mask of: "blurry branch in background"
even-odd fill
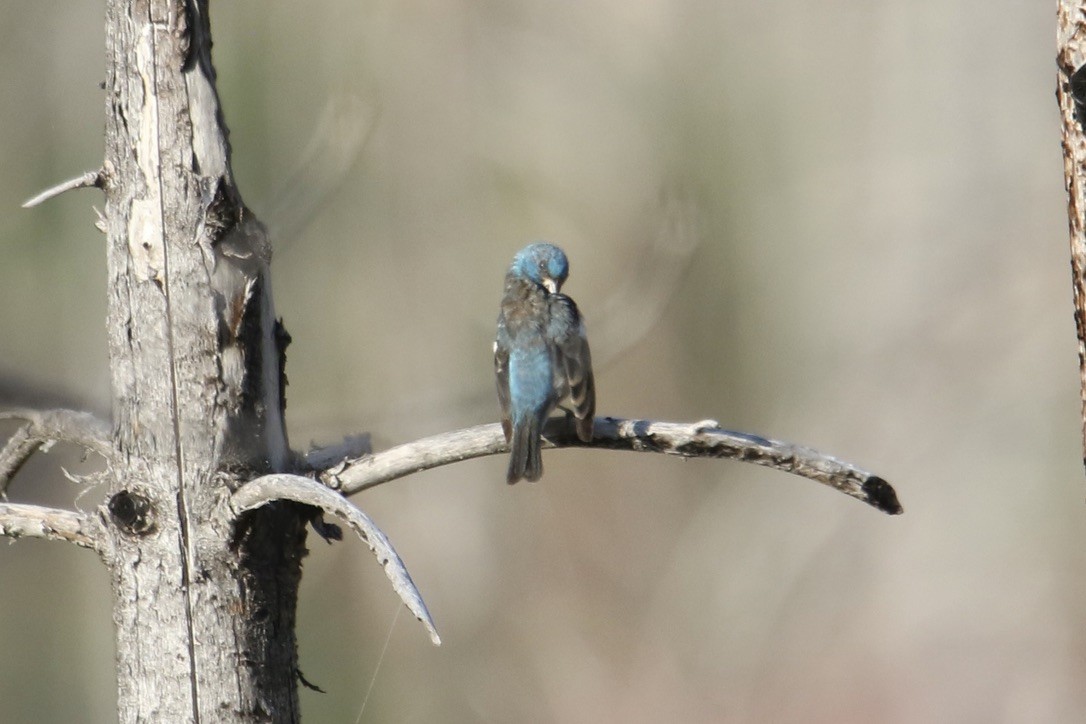
[[[67,191],[80,188],[94,187],[101,188],[104,183],[104,171],[100,169],[96,171],[90,171],[45,190],[22,204],[22,208],[31,208],[38,205]]]
[[[325,470],[341,463],[346,460],[358,458],[372,453],[372,445],[369,434],[364,433],[345,436],[342,442],[322,447],[315,447],[303,455],[306,466],[308,470]]]
[[[98,550],[97,533],[89,517],[75,512],[33,505],[0,503],[0,537],[19,538],[37,538],[66,541],[88,549]]]
[[[85,410],[108,416],[110,408],[100,399],[96,399],[64,389],[57,382],[42,383],[6,375],[0,375],[0,409],[33,408],[41,409],[50,408],[64,408]]]
[[[642,340],[657,323],[677,289],[701,241],[699,213],[696,202],[687,192],[673,184],[667,184],[661,189],[656,232],[625,257],[636,260],[635,267],[618,275],[626,281],[606,299],[601,308],[592,313],[588,320],[592,341],[594,368],[599,371]]]
[[[891,485],[877,475],[814,450],[744,433],[723,430],[712,420],[684,424],[646,420],[627,420],[605,417],[595,418],[593,439],[589,444],[579,440],[568,419],[557,417],[549,421],[544,431],[544,447],[585,447],[669,454],[687,458],[702,457],[731,459],[762,465],[817,481],[889,514],[901,514],[903,510]],[[423,470],[482,456],[506,453],[509,449],[499,424],[493,423],[436,435],[343,463],[320,473],[321,481],[347,496]]]
[[[1078,337],[1081,385],[1084,455],[1086,455],[1086,135],[1083,130],[1086,123],[1086,6],[1081,0],[1059,0],[1057,14],[1057,95],[1062,121],[1062,143],[1065,165],[1065,186],[1068,196],[1068,213],[1076,329]]]
[[[347,175],[359,158],[376,120],[376,108],[355,95],[343,95],[330,98],[317,121],[316,126],[297,164],[289,173],[268,204],[263,217],[273,239],[273,246],[279,251],[301,235],[330,197],[341,188]]]
[[[109,424],[88,413],[62,409],[45,411],[27,410],[12,410],[0,412],[0,420],[9,419],[25,421],[0,449],[0,499],[6,499],[6,492],[11,480],[31,456],[42,447],[57,442],[74,444],[99,455],[108,462],[113,454]]]
[[[286,500],[314,507],[342,519],[367,544],[384,570],[394,589],[406,606],[427,629],[435,646],[441,643],[433,621],[421,596],[401,559],[386,536],[366,514],[337,492],[310,478],[287,474],[275,474],[260,477],[244,485],[231,495],[230,504],[236,516],[276,501]]]

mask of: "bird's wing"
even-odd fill
[[[510,391],[509,384],[509,359],[510,341],[505,322],[504,315],[499,317],[497,335],[493,347],[497,390],[501,413],[501,423],[507,443],[511,438],[512,432]]]
[[[560,381],[568,394],[573,414],[577,421],[578,436],[586,442],[592,440],[592,423],[595,412],[595,388],[589,347],[584,322],[574,301],[564,294],[552,294],[550,298],[550,317],[549,332],[559,360],[557,367],[558,374],[564,374],[565,379]]]

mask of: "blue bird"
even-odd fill
[[[583,321],[573,300],[559,291],[569,272],[567,257],[559,247],[545,243],[534,243],[517,252],[506,275],[494,346],[494,360],[503,431],[512,451],[506,481],[511,484],[523,479],[536,482],[542,475],[541,434],[546,419],[560,405],[574,416],[578,438],[586,442],[592,441],[595,392],[590,353]]]

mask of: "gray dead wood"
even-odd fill
[[[305,513],[297,506],[273,506],[255,512],[239,532],[227,502],[231,491],[252,476],[281,469],[288,457],[282,420],[281,363],[285,337],[277,331],[267,275],[270,251],[261,225],[246,208],[235,185],[211,60],[206,0],[182,3],[159,0],[107,0],[106,144],[105,227],[107,233],[109,349],[116,467],[104,516],[102,555],[112,574],[120,721],[125,722],[282,722],[297,721],[295,610],[305,536]]]
[[[0,503],[0,536],[8,537],[12,539],[27,538],[36,538],[65,541],[93,550],[99,550],[99,526],[85,515],[65,510],[33,505]]]
[[[819,482],[890,514],[900,514],[903,510],[892,487],[882,478],[868,471],[812,449],[745,433],[723,430],[712,420],[693,423],[679,423],[599,417],[595,419],[593,440],[587,443],[580,440],[566,418],[555,417],[545,427],[544,447],[585,447],[660,453],[690,458],[699,457],[732,459],[773,468]],[[488,424],[437,435],[343,463],[322,472],[321,479],[331,487],[349,495],[416,472],[472,458],[509,452],[499,424]]]
[[[0,412],[0,420],[9,419],[25,421],[0,449],[0,498],[4,498],[12,479],[31,456],[41,448],[55,442],[74,444],[100,456],[110,463],[113,453],[109,424],[88,413],[66,410],[53,410],[41,411],[20,409]]]
[[[371,544],[399,591],[436,637],[430,616],[386,537],[360,510],[316,481],[298,495],[298,477],[288,491],[266,483],[243,487],[248,480],[294,467],[283,418],[285,348],[290,339],[277,320],[270,288],[270,247],[264,226],[243,203],[232,174],[227,134],[216,90],[206,0],[106,0],[106,150],[102,168],[54,186],[26,202],[29,208],[68,190],[94,185],[105,193],[105,209],[96,224],[107,236],[109,350],[112,394],[112,425],[71,411],[16,411],[0,416],[24,421],[0,449],[0,495],[31,455],[56,441],[75,443],[106,458],[107,502],[93,515],[20,504],[0,505],[0,536],[60,539],[97,550],[113,576],[119,714],[121,722],[292,722],[300,719],[295,614],[307,525],[316,506],[339,515]],[[240,488],[250,494],[272,491],[277,497],[232,509],[231,494]],[[360,454],[359,441],[349,441],[342,453]]]
[[[1062,143],[1065,169],[1065,186],[1068,196],[1068,213],[1073,290],[1080,368],[1081,413],[1083,426],[1084,465],[1086,462],[1086,130],[1086,10],[1086,3],[1081,0],[1059,0],[1057,10],[1057,96],[1062,124]]]
[[[392,584],[394,590],[407,607],[426,628],[434,645],[440,645],[440,639],[430,614],[403,562],[386,536],[366,514],[341,495],[312,479],[297,475],[274,474],[261,477],[245,485],[233,494],[230,505],[239,514],[256,509],[273,502],[287,500],[318,508],[345,521],[349,526],[367,545],[374,554]]]
[[[101,169],[96,171],[90,171],[49,188],[41,192],[23,203],[22,208],[32,208],[65,192],[80,188],[96,187],[101,188],[104,182],[104,173]]]

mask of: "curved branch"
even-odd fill
[[[20,427],[0,450],[0,497],[4,496],[11,480],[31,456],[41,447],[52,441],[56,441],[78,445],[101,456],[108,462],[112,457],[113,450],[108,423],[89,413],[62,409],[42,411],[36,410],[19,409],[0,412],[0,420],[7,419],[25,420],[27,424]]]
[[[641,420],[627,420],[607,417],[594,419],[594,439],[589,444],[579,440],[566,418],[551,418],[545,429],[544,447],[588,447],[670,454],[685,457],[704,457],[733,459],[774,468],[820,482],[889,514],[904,512],[891,485],[879,476],[815,450],[739,432],[723,430],[712,420],[689,424]],[[398,446],[324,472],[321,477],[327,485],[349,495],[416,472],[476,457],[509,452],[500,425],[494,423],[445,433]]]
[[[344,520],[370,548],[383,568],[394,589],[406,606],[427,629],[434,644],[440,646],[440,638],[425,604],[401,559],[386,536],[366,514],[341,495],[316,481],[299,475],[273,474],[260,477],[242,486],[230,497],[230,505],[236,516],[278,500],[287,500],[315,507]]]
[[[12,479],[31,456],[46,441],[32,437],[32,424],[26,424],[19,427],[0,450],[0,499],[6,498],[6,490]]]
[[[97,531],[89,518],[82,514],[72,511],[25,504],[0,504],[0,535],[16,539],[24,537],[67,541],[92,550],[99,550]]]

